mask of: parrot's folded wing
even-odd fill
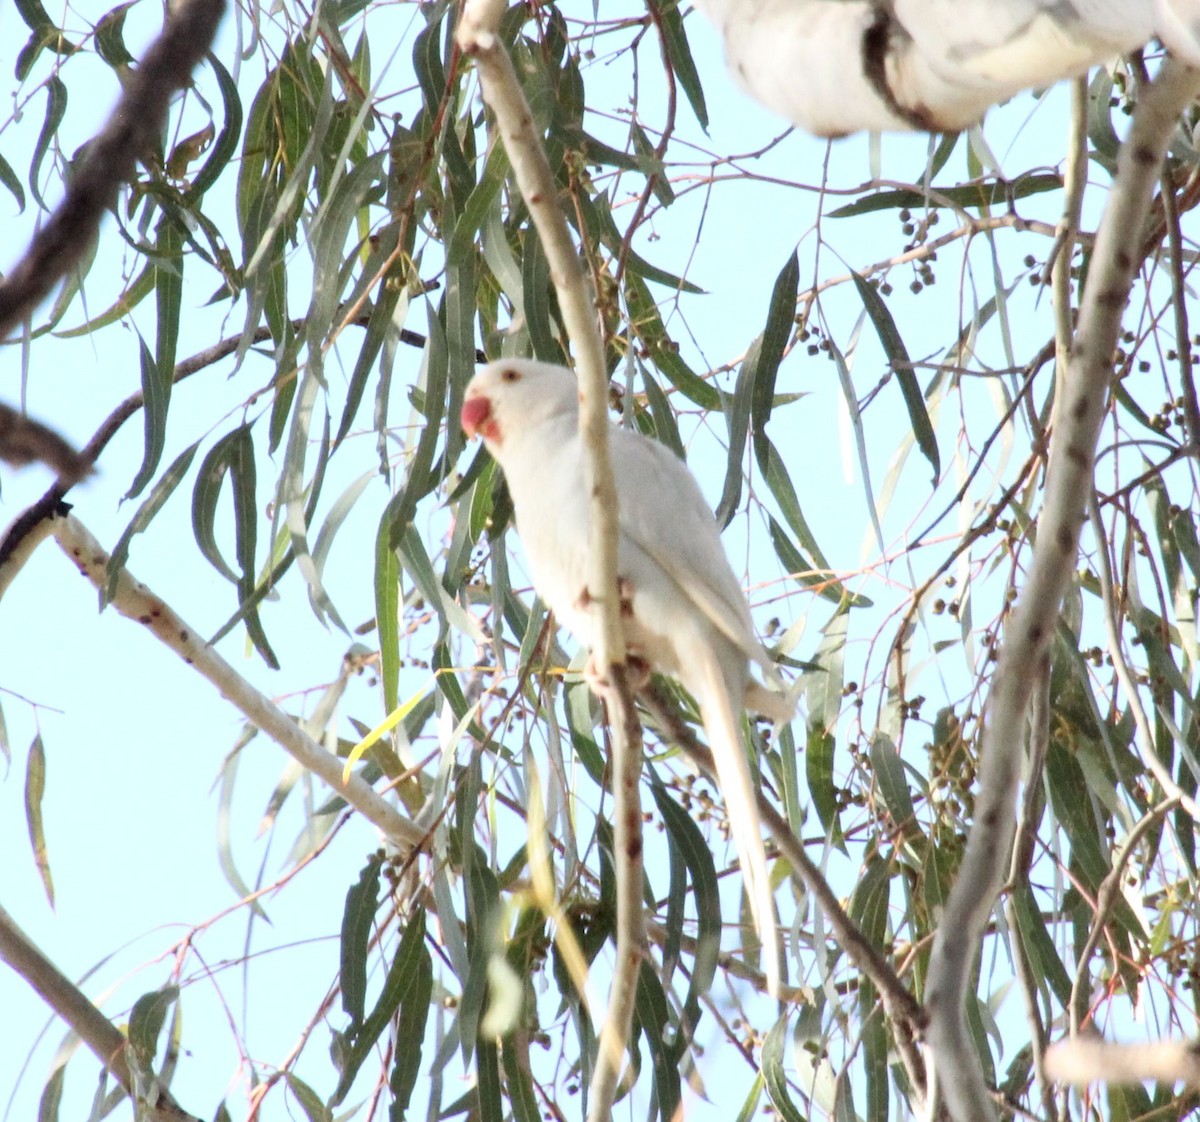
[[[620,518],[623,531],[663,569],[718,630],[747,657],[774,675],[775,663],[755,635],[745,596],[729,565],[713,515],[692,475],[681,461],[663,445],[622,429],[614,429],[612,459],[621,506]],[[775,716],[776,705],[763,711]]]

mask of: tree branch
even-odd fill
[[[28,937],[4,908],[0,906],[0,956],[21,976],[88,1047],[131,1097],[138,1100],[138,1090],[145,1090],[147,1097],[136,1112],[138,1118],[146,1118],[156,1122],[199,1122],[196,1118],[182,1108],[165,1088],[155,1081],[147,1090],[143,1076],[133,1076],[127,1057],[128,1039],[101,1012],[72,981],[55,966]]]
[[[579,424],[589,516],[587,589],[595,619],[591,657],[601,676],[610,683],[612,696],[607,699],[613,738],[613,783],[617,805],[614,853],[618,883],[617,954],[605,1023],[589,1095],[589,1118],[608,1119],[630,1028],[645,937],[641,890],[640,738],[632,695],[624,671],[625,651],[617,579],[618,503],[608,447],[608,379],[592,293],[558,199],[557,185],[511,62],[498,36],[498,24],[506,6],[503,0],[467,0],[455,35],[459,48],[475,62],[484,100],[490,106],[516,179],[540,239],[574,354],[580,390]]]
[[[89,143],[86,154],[69,177],[65,198],[0,285],[0,340],[9,335],[77,262],[93,239],[104,212],[115,205],[120,184],[132,178],[137,161],[153,151],[165,121],[171,97],[188,84],[192,71],[209,49],[225,7],[225,0],[181,0],[167,9],[170,13],[160,35],[125,79],[121,97],[101,132]]]
[[[112,604],[120,614],[147,627],[155,636],[215,686],[248,719],[394,841],[419,848],[427,841],[426,833],[354,773],[343,781],[343,762],[323,748],[302,731],[295,721],[249,684],[182,619],[147,587],[121,568]],[[51,530],[59,545],[87,579],[102,593],[107,585],[110,556],[75,516],[62,512],[53,517]]]
[[[614,732],[611,774],[614,797],[614,836],[617,909],[614,979],[599,1040],[597,1061],[589,1091],[589,1122],[605,1122],[610,1118],[632,1022],[641,966],[647,954],[643,898],[643,859],[642,814],[639,794],[642,765],[642,735],[625,664],[614,664],[609,671],[614,689],[605,694],[605,707]]]
[[[1111,1085],[1137,1083],[1148,1080],[1170,1083],[1184,1081],[1194,1087],[1200,1084],[1200,1042],[1174,1041],[1122,1044],[1077,1037],[1051,1046],[1046,1055],[1047,1074],[1058,1081],[1077,1085],[1096,1081]]]
[[[1157,172],[1181,111],[1200,90],[1200,72],[1168,58],[1154,83],[1144,89],[1119,158],[1117,175],[1098,232],[1068,370],[1060,371],[1061,407],[1047,471],[1046,492],[1030,574],[1005,636],[990,695],[990,720],[984,732],[975,824],[934,941],[926,997],[930,1018],[928,1037],[940,1086],[951,1116],[961,1122],[995,1119],[995,1109],[965,1017],[970,977],[991,912],[1009,866],[1026,709],[1075,563],[1087,496],[1091,491],[1095,450],[1113,379],[1113,359],[1123,311],[1128,299]]]

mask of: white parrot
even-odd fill
[[[716,766],[751,907],[764,949],[769,987],[778,993],[778,938],[761,829],[748,760],[739,730],[741,714],[748,707],[781,722],[793,717],[792,703],[750,677],[750,660],[773,674],[772,659],[756,638],[745,597],[723,550],[716,521],[691,473],[666,447],[633,431],[611,426],[609,438],[619,509],[618,571],[626,645],[631,655],[653,668],[677,677],[697,699]],[[506,477],[535,588],[557,617],[584,644],[590,646],[593,621],[586,594],[589,529],[583,453],[578,430],[578,388],[575,376],[566,368],[528,360],[508,359],[486,365],[468,385],[460,419],[467,436],[480,435]]]
[[[727,62],[740,84],[762,104],[819,136],[836,137],[860,130],[958,130],[976,124],[990,107],[1027,88],[1046,87],[1141,46],[1154,35],[1191,66],[1200,66],[1200,0],[696,0],[724,37]]]

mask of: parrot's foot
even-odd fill
[[[618,577],[619,614],[622,619],[631,619],[633,615],[633,595],[634,591],[632,582],[627,577]],[[576,607],[583,612],[589,610],[594,600],[590,591],[585,585],[576,602]]]
[[[651,674],[650,664],[636,652],[627,651],[624,666],[628,687],[635,696],[642,691],[649,682]],[[606,668],[602,668],[595,662],[594,655],[589,654],[583,671],[583,675],[593,693],[605,701],[611,695],[614,688]]]

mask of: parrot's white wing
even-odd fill
[[[615,428],[611,430],[613,471],[620,504],[621,530],[677,583],[683,592],[746,657],[773,671],[773,661],[755,636],[745,596],[732,571],[722,545],[715,519],[690,471],[664,446],[643,436]]]

